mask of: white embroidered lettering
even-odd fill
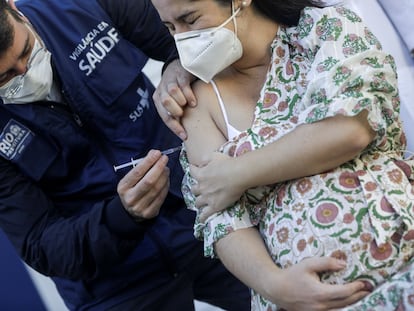
[[[143,114],[145,110],[145,109],[149,109],[150,105],[149,100],[149,94],[148,90],[145,90],[145,91],[138,87],[137,92],[141,97],[141,98],[135,109],[129,116],[129,118],[133,121],[131,122],[136,122]]]
[[[16,121],[12,119],[8,123],[5,127],[0,135],[0,154],[1,154],[8,159],[12,159],[15,155],[23,150],[25,146],[25,140],[28,139],[27,144],[31,139],[30,131],[23,126],[22,126]]]
[[[84,59],[79,60],[79,69],[85,72],[86,76],[89,76],[96,68],[99,64],[109,53],[116,45],[120,41],[119,36],[115,28],[111,28],[107,33],[107,35],[100,38],[95,43],[91,43],[91,46],[87,52]]]

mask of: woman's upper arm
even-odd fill
[[[193,90],[196,96],[198,104],[196,107],[186,107],[182,119],[182,123],[188,135],[185,145],[189,162],[195,165],[199,165],[208,159],[211,153],[215,151],[227,140],[218,127],[214,117],[213,108],[218,105],[217,97],[212,89],[211,85],[205,83],[201,81],[198,81],[193,84]]]

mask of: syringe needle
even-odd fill
[[[131,158],[131,161],[126,163],[121,164],[117,166],[114,166],[114,170],[115,172],[123,168],[125,168],[131,166],[135,167],[143,158],[135,159]],[[182,147],[181,146],[177,146],[177,147],[170,148],[160,152],[163,153],[161,154],[167,155],[171,154],[177,151],[181,150]]]
[[[176,147],[170,148],[160,152],[163,153],[161,154],[168,155],[177,151],[181,150],[182,146],[178,146]]]

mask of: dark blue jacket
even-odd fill
[[[99,3],[93,0],[19,0],[16,4],[41,36],[52,55],[55,72],[58,76],[66,103],[43,102],[0,105],[0,224],[24,261],[41,273],[52,277],[65,301],[72,310],[95,306],[99,310],[129,296],[147,292],[168,281],[201,250],[200,243],[194,240],[192,232],[193,213],[186,209],[180,195],[181,169],[176,156],[170,157],[171,179],[171,191],[156,220],[136,224],[125,211],[116,192],[117,183],[126,172],[114,172],[113,166],[144,155],[152,148],[161,150],[179,145],[180,141],[162,123],[152,103],[153,86],[141,70],[149,57],[164,61],[176,53],[173,40],[163,25],[154,21],[159,18],[148,0],[103,0]],[[104,306],[99,301],[112,297]]]

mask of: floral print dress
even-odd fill
[[[392,57],[383,52],[378,41],[355,13],[341,6],[323,8],[306,8],[302,13],[298,26],[287,28],[280,27],[272,45],[272,62],[259,100],[256,106],[254,122],[250,128],[222,146],[220,151],[235,157],[268,144],[282,137],[302,124],[315,122],[338,115],[354,116],[365,110],[368,114],[368,122],[376,133],[375,140],[356,158],[331,171],[270,186],[249,189],[231,208],[211,216],[205,223],[195,222],[195,236],[204,240],[206,256],[214,256],[213,243],[231,232],[246,227],[257,226],[275,263],[283,268],[293,265],[308,257],[315,256],[331,256],[347,261],[347,268],[340,272],[321,275],[324,282],[343,283],[361,279],[377,287],[407,264],[413,255],[414,249],[413,171],[414,163],[404,159],[405,138],[399,116],[399,102],[395,64]],[[181,162],[186,174],[183,183],[183,192],[189,208],[195,209],[191,187],[193,183],[184,149],[181,155]],[[252,310],[278,310],[276,306],[253,292],[252,301]]]

